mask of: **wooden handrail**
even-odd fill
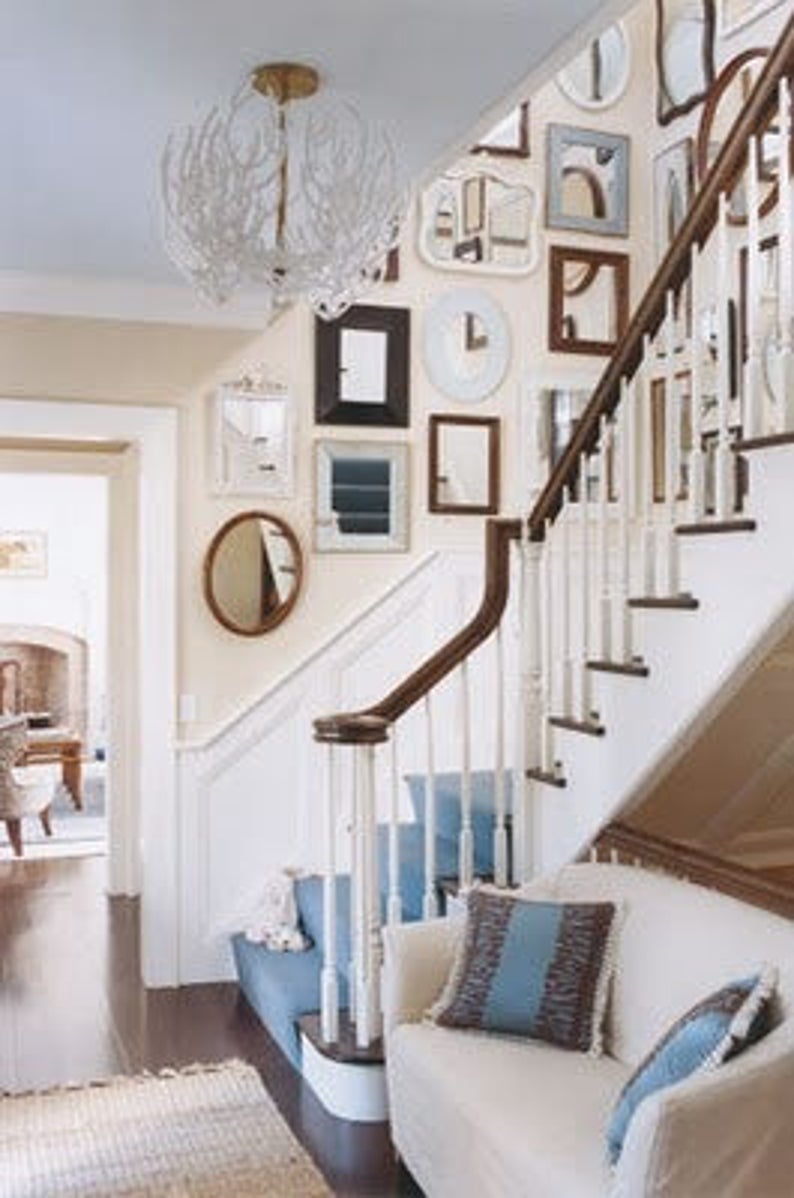
[[[631,379],[642,359],[644,337],[655,333],[664,317],[668,291],[677,292],[688,277],[693,247],[703,245],[717,221],[720,193],[730,194],[744,167],[750,138],[764,128],[774,114],[779,80],[794,73],[794,19],[792,15],[768,59],[748,100],[703,182],[673,242],[646,291],[625,333],[610,360],[566,448],[552,472],[529,517],[530,535],[533,540],[543,540],[547,521],[555,518],[563,503],[565,489],[576,482],[581,454],[595,449],[602,417],[611,415],[619,402],[621,379]]]
[[[314,720],[315,740],[327,743],[377,743],[387,739],[389,726],[402,715],[477,648],[496,628],[504,611],[509,591],[509,550],[511,541],[520,539],[524,525],[518,519],[488,519],[486,523],[485,566],[485,590],[479,609],[468,623],[382,700],[364,711],[338,714]]]
[[[736,863],[724,859],[684,843],[653,835],[620,822],[614,822],[604,828],[595,841],[595,848],[615,853],[631,862],[637,862],[722,892],[750,904],[794,920],[794,889]]]

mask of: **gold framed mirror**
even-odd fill
[[[296,535],[285,521],[266,511],[243,511],[224,523],[218,530],[211,541],[204,560],[203,584],[205,599],[216,620],[231,633],[248,637],[259,636],[280,624],[294,607],[300,590],[303,573],[303,557]]]

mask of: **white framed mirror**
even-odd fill
[[[531,272],[539,261],[539,241],[538,236],[539,204],[536,192],[524,183],[518,184],[491,171],[472,167],[469,171],[450,171],[441,176],[422,192],[419,202],[420,212],[418,242],[420,256],[430,265],[439,269],[475,274],[524,275]]]
[[[406,550],[408,546],[408,492],[407,488],[408,448],[405,444],[355,441],[323,440],[316,443],[315,492],[316,549],[321,552],[337,551],[377,552]]]
[[[624,93],[629,78],[631,63],[630,41],[623,22],[617,22],[606,29],[589,43],[556,77],[557,84],[566,97],[579,107],[586,110],[599,110],[607,108],[616,103]]]
[[[235,385],[220,387],[214,399],[212,410],[212,461],[213,489],[216,494],[243,495],[260,495],[280,498],[292,496],[294,483],[292,414],[289,396],[283,389],[251,390]]]
[[[466,403],[479,403],[497,389],[504,379],[509,363],[511,346],[508,323],[500,306],[486,292],[473,288],[461,288],[442,293],[429,308],[424,319],[424,359],[427,372],[433,386],[451,398]]]

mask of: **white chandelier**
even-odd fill
[[[314,99],[320,80],[314,68],[282,62],[259,67],[225,110],[213,108],[198,129],[191,127],[181,139],[170,136],[160,164],[165,215],[165,245],[170,258],[203,296],[218,305],[243,285],[266,285],[276,302],[305,296],[318,316],[332,320],[353,303],[380,277],[388,253],[398,240],[405,202],[398,185],[394,150],[385,132],[369,127],[349,103]]]

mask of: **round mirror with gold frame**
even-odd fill
[[[287,523],[278,517],[262,511],[244,511],[231,518],[218,529],[209,546],[204,563],[204,595],[210,610],[221,625],[231,632],[243,636],[258,636],[274,628],[283,621],[292,609],[299,594],[303,571],[302,553],[296,535]]]

